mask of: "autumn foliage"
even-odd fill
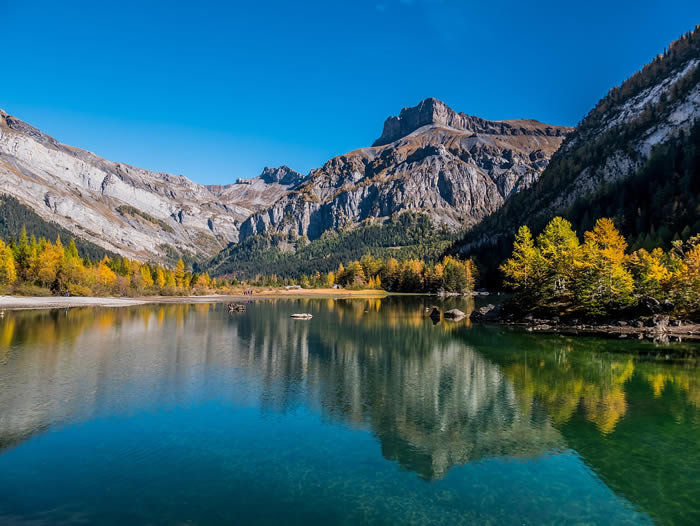
[[[336,284],[345,288],[358,288],[381,289],[394,292],[422,293],[427,292],[469,292],[474,289],[475,269],[471,260],[462,260],[449,256],[434,264],[428,264],[421,260],[411,258],[400,261],[395,258],[384,259],[366,255],[360,259],[339,266],[337,270],[326,275],[320,275],[313,279],[302,277],[301,284],[314,286],[318,280],[327,285]]]
[[[80,256],[73,240],[65,247],[59,236],[53,243],[43,238],[29,238],[23,228],[18,240],[7,243],[0,239],[0,288],[4,292],[37,295],[47,293],[80,296],[107,295],[142,295],[155,294],[172,295],[183,294],[225,286],[224,280],[212,280],[208,274],[196,274],[186,271],[183,261],[179,260],[174,270],[159,265],[142,263],[128,258],[114,257],[93,261]]]
[[[506,285],[516,292],[515,303],[525,310],[543,310],[563,312],[579,311],[591,315],[606,315],[615,313],[637,304],[641,298],[650,297],[660,302],[670,302],[678,313],[690,316],[700,316],[700,236],[691,237],[686,243],[677,240],[670,251],[641,249],[629,254],[626,242],[609,218],[598,219],[592,231],[585,232],[582,244],[567,220],[556,216],[535,240],[527,226],[520,227],[515,239],[512,255],[500,268],[505,278]]]

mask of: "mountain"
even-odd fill
[[[639,237],[651,236],[648,245],[663,246],[685,230],[685,237],[700,230],[700,190],[697,124],[700,113],[700,25],[694,30],[671,44],[668,49],[618,87],[614,87],[589,113],[566,139],[536,183],[511,199],[501,208],[472,229],[454,246],[454,251],[466,255],[477,255],[484,267],[494,269],[510,250],[514,232],[520,224],[527,224],[537,233],[554,215],[562,215],[572,220],[579,232],[590,228],[595,220],[603,215],[613,217],[629,241],[640,246]]]
[[[215,197],[224,202],[235,204],[237,214],[236,220],[248,218],[254,211],[262,210],[279,199],[291,189],[305,180],[304,176],[286,166],[275,168],[266,167],[260,175],[254,178],[246,179],[239,179],[235,184],[225,185],[210,185],[206,187]]]
[[[545,125],[533,120],[490,121],[463,113],[457,113],[442,102],[434,98],[429,98],[422,101],[415,107],[403,108],[398,117],[392,116],[386,119],[382,134],[371,146],[382,146],[403,138],[423,126],[439,125],[459,130],[467,131],[484,135],[497,135],[501,136],[516,135],[535,135],[562,136],[565,128]]]
[[[12,196],[46,220],[57,224],[80,238],[114,252],[142,260],[162,261],[175,254],[191,254],[203,259],[212,256],[229,243],[238,241],[239,225],[251,214],[270,205],[304,179],[301,175],[286,167],[265,170],[259,177],[224,186],[203,186],[181,176],[146,170],[104,159],[88,151],[62,144],[28,124],[0,110],[0,193]]]
[[[184,255],[189,260],[204,260],[260,234],[276,234],[317,239],[325,232],[340,232],[368,220],[386,221],[397,212],[418,211],[426,214],[436,226],[444,224],[453,231],[473,224],[499,207],[511,195],[533,184],[570,129],[527,120],[490,121],[457,113],[436,99],[426,99],[414,108],[404,108],[398,117],[387,118],[383,133],[374,145],[334,158],[306,177],[287,167],[266,168],[258,177],[223,186],[197,184],[182,176],[146,170],[104,159],[90,152],[61,143],[28,124],[0,110],[0,194],[11,196],[47,221],[104,250],[141,260],[170,261]]]
[[[439,100],[429,98],[413,108],[404,108],[399,116],[387,119],[381,136],[372,147],[364,148],[333,158],[320,168],[312,171],[307,180],[265,210],[255,213],[241,225],[240,240],[261,234],[288,233],[317,240],[325,231],[336,231],[372,218],[384,219],[402,211],[418,211],[428,214],[434,222],[455,229],[474,224],[498,208],[513,194],[533,184],[570,129],[565,127],[547,125],[533,120],[489,121],[455,112]]]

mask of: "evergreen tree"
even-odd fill
[[[679,310],[690,315],[700,316],[700,235],[692,236],[685,244],[679,241],[674,243],[672,254],[675,268],[671,279],[672,285],[671,295]]]
[[[23,224],[20,234],[19,239],[17,244],[16,255],[17,270],[19,275],[22,279],[26,279],[26,276],[29,264],[30,250],[29,240],[25,226]]]
[[[149,288],[154,285],[154,281],[150,270],[148,266],[143,265],[140,270],[141,280],[143,287]]]
[[[156,274],[155,283],[159,289],[161,289],[165,287],[166,282],[165,275],[162,268],[158,267],[156,270]]]
[[[96,271],[96,282],[105,292],[111,289],[115,283],[117,279],[117,275],[115,273],[107,264],[109,260],[105,257],[98,265]]]
[[[636,293],[641,296],[649,296],[661,301],[665,300],[668,284],[671,274],[666,265],[665,260],[666,258],[664,253],[659,247],[650,252],[643,249],[634,252],[629,259],[629,264],[635,285]]]
[[[10,247],[0,240],[0,284],[5,285],[11,285],[17,280],[17,275],[13,251]]]

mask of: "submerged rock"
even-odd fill
[[[449,310],[444,313],[444,317],[448,319],[458,320],[463,318],[467,315],[464,312],[458,309],[453,309]]]
[[[470,318],[472,321],[495,322],[501,320],[502,314],[502,309],[501,305],[496,306],[492,304],[489,304],[476,310],[471,313]]]
[[[666,331],[669,326],[670,322],[670,317],[666,315],[662,316],[658,315],[653,317],[653,322],[655,330],[660,331]]]

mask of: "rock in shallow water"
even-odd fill
[[[464,318],[466,315],[464,312],[458,309],[452,309],[450,310],[449,310],[444,313],[444,317],[448,319],[454,319],[456,320]]]

